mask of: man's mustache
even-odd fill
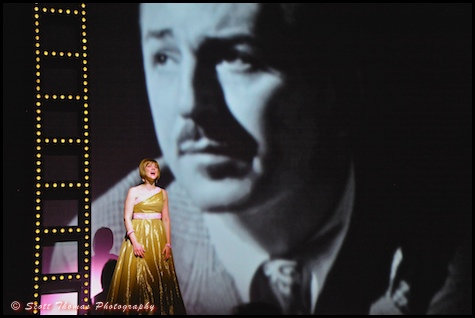
[[[197,125],[192,121],[187,121],[180,133],[178,139],[178,145],[180,153],[192,153],[206,151],[215,151],[226,148],[227,143],[223,142],[219,142],[208,137],[205,132],[203,128]]]
[[[206,152],[226,155],[231,157],[240,158],[247,161],[251,160],[256,153],[257,149],[257,145],[250,135],[246,134],[242,128],[242,130],[232,129],[233,126],[220,123],[215,123],[218,125],[222,125],[226,128],[220,131],[215,129],[209,131],[192,120],[187,120],[178,135],[178,148],[180,153]]]
[[[179,145],[183,144],[184,142],[193,141],[199,140],[201,138],[206,137],[205,133],[203,128],[198,126],[196,123],[190,120],[191,121],[186,121],[178,137],[178,141]]]

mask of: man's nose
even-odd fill
[[[191,57],[183,61],[181,73],[179,97],[179,105],[178,105],[181,115],[185,117],[195,117],[204,113],[216,110],[217,105],[222,94],[220,85],[217,78],[215,65],[205,62],[195,57]]]

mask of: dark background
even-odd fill
[[[471,221],[472,153],[472,4],[356,4],[342,6],[341,11],[358,18],[357,28],[359,48],[357,56],[362,67],[361,77],[365,104],[363,123],[368,129],[369,144],[375,156],[386,161],[385,166],[405,192],[424,197],[438,204],[446,205],[450,215],[428,215],[427,222],[442,228],[447,220],[462,219]],[[130,19],[136,19],[136,4],[89,4],[87,9],[89,47],[93,198],[98,196],[137,165],[142,157],[159,155],[148,107],[143,79],[140,50],[135,27],[130,27]],[[34,49],[32,4],[4,4],[3,9],[3,252],[3,314],[21,314],[10,309],[10,303],[15,300],[25,304],[32,300],[34,200],[34,92]]]

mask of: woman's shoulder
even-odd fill
[[[130,190],[135,191],[139,191],[142,187],[143,189],[143,185],[141,184],[139,185],[137,185],[130,187]]]
[[[136,194],[141,192],[142,190],[142,185],[135,185],[137,186],[133,186],[129,188],[128,192],[132,194]]]

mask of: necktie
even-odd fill
[[[261,304],[262,310],[275,311],[278,309],[281,314],[310,314],[310,288],[309,283],[303,272],[297,262],[292,260],[278,259],[274,259],[265,262],[258,268],[251,283],[250,299],[252,304]],[[307,284],[303,283],[307,280]]]

